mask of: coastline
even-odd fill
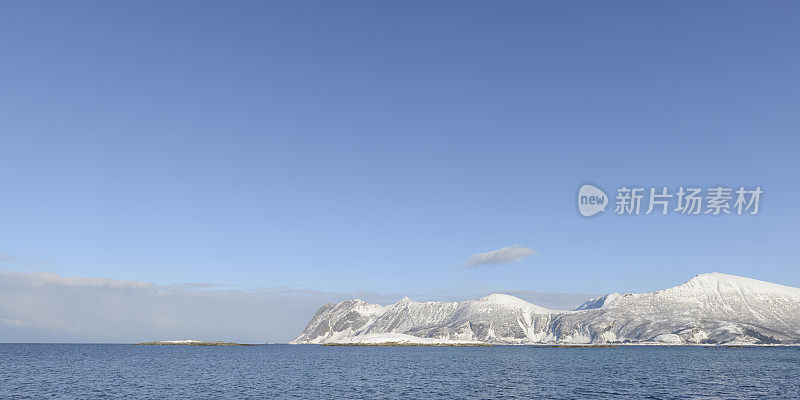
[[[177,341],[156,341],[136,343],[132,345],[159,346],[257,346],[260,344],[244,344],[231,342],[221,341],[210,341],[184,340],[179,340]]]

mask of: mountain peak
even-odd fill
[[[414,302],[410,297],[406,296],[405,296],[400,300],[396,303],[396,304],[400,305],[414,303]]]
[[[479,301],[495,303],[496,304],[513,305],[517,305],[523,303],[530,304],[521,299],[510,295],[499,293],[494,293],[479,299]]]
[[[780,294],[794,296],[800,296],[800,289],[750,278],[727,274],[716,272],[711,272],[697,275],[683,285],[676,286],[678,288],[711,290],[718,291],[737,291],[743,293],[753,293]]]
[[[506,306],[525,310],[531,312],[539,312],[548,311],[546,308],[533,304],[514,296],[500,293],[495,293],[484,297],[476,301],[479,304],[486,304]]]
[[[698,279],[713,280],[719,281],[740,280],[754,280],[754,279],[733,275],[717,272],[711,272],[699,274],[693,277],[692,280]]]
[[[597,309],[606,307],[610,305],[615,300],[623,296],[622,294],[616,292],[595,298],[590,299],[573,309],[573,311],[577,311],[591,309]]]

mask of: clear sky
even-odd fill
[[[0,247],[2,270],[51,271],[63,276],[100,277],[165,284],[199,282],[245,287],[283,287],[329,292],[417,293],[482,289],[595,293],[656,290],[681,283],[698,273],[720,271],[800,287],[799,235],[800,3],[796,2],[435,2],[180,2],[4,2],[0,4]],[[760,185],[765,191],[757,216],[579,216],[575,198],[579,185],[590,182],[613,191],[619,186]],[[537,252],[513,264],[459,268],[472,255],[516,244]]]

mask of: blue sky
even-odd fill
[[[595,293],[655,290],[678,284],[701,272],[721,271],[800,287],[800,257],[797,252],[800,97],[800,4],[792,2],[612,3],[476,2],[170,2],[3,2],[0,6],[0,243],[6,270],[49,270],[65,276],[102,277],[158,283],[203,282],[243,287],[285,287],[333,292],[417,293],[482,289]],[[588,181],[612,190],[619,186],[760,185],[765,191],[758,216],[578,216],[575,203],[577,188]],[[471,255],[515,244],[533,249],[539,254],[508,265],[458,269]]]

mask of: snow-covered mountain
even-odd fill
[[[420,342],[448,341],[508,344],[532,344],[565,343],[574,344],[607,343],[729,344],[737,343],[760,344],[800,344],[800,289],[721,273],[710,273],[696,276],[685,284],[655,292],[636,294],[611,294],[590,300],[573,310],[567,311],[546,309],[509,295],[495,294],[476,300],[457,302],[416,302],[406,297],[395,304],[384,306],[369,304],[360,300],[351,300],[336,304],[329,303],[319,309],[306,328],[292,343],[351,343],[380,341],[382,337],[420,338]]]

